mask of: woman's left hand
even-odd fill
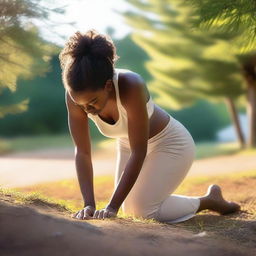
[[[104,209],[98,210],[95,211],[93,217],[95,219],[99,219],[112,218],[117,216],[118,210],[113,208],[108,205]]]

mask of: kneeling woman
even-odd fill
[[[66,94],[66,104],[68,112],[69,129],[75,146],[75,160],[77,173],[81,191],[84,201],[84,208],[73,215],[74,218],[83,219],[97,218],[102,219],[116,216],[121,205],[124,213],[132,215],[136,217],[153,218],[159,221],[173,223],[183,221],[192,217],[201,210],[208,209],[224,214],[235,212],[240,208],[238,204],[224,200],[219,186],[215,185],[210,186],[206,194],[201,197],[191,197],[172,194],[183,180],[191,166],[195,156],[195,145],[192,137],[185,127],[164,110],[154,103],[142,78],[137,74],[128,70],[114,68],[114,64],[117,57],[115,47],[110,37],[91,30],[84,34],[78,32],[73,35],[66,44],[60,55],[60,59],[63,71],[62,76]],[[88,117],[93,120],[102,134],[108,137],[117,139],[117,163],[115,177],[115,188],[111,199],[104,209],[96,210],[93,186],[93,174],[91,158],[91,147],[88,124]]]

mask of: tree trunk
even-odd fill
[[[237,112],[233,99],[229,97],[226,97],[225,100],[228,109],[232,120],[234,125],[237,136],[239,143],[241,149],[245,148],[245,140],[241,127]]]
[[[255,148],[256,146],[256,56],[254,55],[248,58],[248,59],[244,61],[242,66],[243,68],[243,72],[247,85],[247,107],[248,123],[249,135],[247,143],[248,148]]]
[[[247,106],[248,122],[249,134],[247,145],[251,148],[256,147],[256,85],[254,84],[248,84],[248,88],[247,99],[248,99]]]

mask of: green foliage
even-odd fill
[[[256,48],[256,27],[255,22],[256,2],[253,0],[224,0],[220,1],[204,0],[193,0],[187,1],[183,0],[182,2],[193,6],[194,15],[200,18],[195,20],[194,25],[204,30],[214,30],[217,32],[223,32],[229,35],[236,35],[234,42],[240,47],[242,52],[246,51],[250,51]]]
[[[43,40],[37,28],[33,23],[33,19],[47,19],[50,12],[60,12],[60,9],[51,10],[41,5],[40,0],[8,0],[0,2],[0,22],[1,26],[0,31],[0,63],[1,67],[0,74],[0,90],[1,104],[3,96],[2,94],[6,87],[12,92],[15,92],[18,79],[30,79],[37,75],[41,75],[49,70],[49,64],[50,56],[56,51],[56,47]],[[5,103],[0,105],[0,119],[9,113],[20,113],[26,111],[29,103],[28,98],[20,102]]]
[[[178,111],[168,111],[174,118],[178,120],[188,129],[191,134],[193,138],[197,143],[203,141],[214,141],[216,138],[216,131],[229,124],[229,120],[227,111],[225,111],[225,104],[212,104],[203,100],[198,100],[196,103],[189,107],[184,108]]]
[[[145,62],[146,62],[150,59],[148,55],[139,45],[135,44],[131,37],[131,35],[130,34],[125,37],[119,40],[115,40],[115,44],[117,49],[117,53],[120,57],[117,62],[117,67],[120,68],[129,69],[140,74],[146,82],[151,80],[152,78],[151,74],[148,71],[145,67]]]
[[[43,76],[37,76],[31,80],[20,79],[17,84],[17,89],[15,94],[13,94],[7,90],[3,91],[1,96],[3,99],[3,104],[24,101],[24,99],[29,98],[29,103],[27,111],[19,114],[6,116],[4,119],[0,120],[2,133],[8,135],[17,134],[38,134],[47,133],[68,132],[66,122],[67,122],[65,105],[64,94],[64,89],[61,80],[61,72],[57,55],[50,62],[52,70]]]
[[[61,79],[61,71],[57,55],[55,55],[50,62],[51,69],[43,76],[37,76],[31,80],[23,79],[18,80],[16,93],[14,94],[5,88],[1,96],[1,104],[15,104],[15,102],[21,102],[29,98],[28,108],[25,112],[6,116],[0,120],[0,134],[7,136],[11,136],[53,134],[68,134],[67,115],[64,99],[64,90]],[[228,115],[224,110],[224,106],[220,104],[218,106],[205,102],[199,102],[194,104],[191,108],[187,108],[175,111],[168,112],[188,127],[196,141],[205,140],[212,140],[217,130],[229,123]],[[145,68],[143,64],[149,58],[144,50],[135,45],[129,36],[116,41],[117,49],[121,58],[118,60],[117,67],[123,68],[127,68],[142,74],[146,81],[150,82],[151,76]],[[100,133],[94,123],[90,120],[90,132],[93,139],[93,144],[96,144],[104,138]],[[57,145],[62,145],[60,141],[52,140]],[[51,146],[48,139],[46,140],[46,145]],[[24,138],[20,143],[26,142]],[[216,111],[221,113],[216,115]],[[208,127],[208,122],[212,124]],[[30,140],[26,140],[29,145]],[[28,149],[31,146],[27,145]],[[38,143],[41,144],[40,140]]]
[[[132,0],[128,0],[138,11],[124,13],[127,23],[134,27],[133,39],[138,45],[146,51],[151,58],[146,64],[147,69],[152,75],[153,79],[149,84],[149,89],[157,95],[155,99],[156,103],[168,109],[179,109],[185,106],[189,106],[197,99],[202,97],[214,101],[218,101],[227,96],[235,99],[239,96],[244,93],[243,84],[239,63],[231,49],[226,35],[222,33],[203,33],[199,31],[191,30],[190,24],[194,18],[191,12],[191,8],[178,1],[158,1],[152,0],[146,1]]]

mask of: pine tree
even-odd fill
[[[50,12],[62,13],[62,9],[50,9],[41,5],[40,0],[1,0],[0,5],[0,63],[1,67],[0,72],[0,96],[2,91],[8,89],[15,93],[17,79],[22,78],[30,79],[34,76],[44,74],[49,68],[49,64],[50,56],[56,51],[56,47],[42,39],[37,27],[33,24],[32,19],[47,19]],[[17,103],[12,103],[5,105],[0,105],[0,118],[9,113],[18,113],[26,110],[28,106],[29,100],[27,99]]]
[[[239,59],[244,78],[246,82],[247,111],[249,122],[249,138],[247,143],[249,147],[256,147],[256,61],[255,63],[256,55],[256,25],[255,21],[256,3],[254,0],[235,0],[231,1],[227,0],[218,1],[202,0],[195,0],[187,1],[183,0],[182,2],[187,4],[193,7],[193,14],[197,17],[191,25],[195,27],[199,27],[202,31],[212,31],[225,33],[230,36],[235,35],[230,42],[235,50]]]
[[[256,27],[255,18],[256,8],[256,4],[255,0],[224,0],[220,1],[204,0],[191,0],[189,1],[183,0],[184,3],[193,7],[194,15],[198,17],[198,19],[195,19],[193,24],[205,30],[213,30],[226,33],[230,35],[234,34],[234,33],[239,35],[234,38],[234,42],[241,48],[241,51],[250,51],[256,49]]]
[[[239,63],[229,46],[226,40],[232,36],[221,33],[203,33],[199,31],[192,31],[189,24],[193,22],[194,17],[191,14],[191,8],[176,1],[161,1],[151,0],[147,1],[131,0],[127,1],[139,10],[136,12],[126,12],[125,15],[127,23],[134,27],[133,39],[150,55],[151,59],[146,65],[155,79],[149,85],[150,90],[158,94],[156,102],[167,108],[180,108],[193,103],[199,98],[203,97],[213,101],[219,101],[224,99],[231,107],[227,109],[233,111],[229,113],[236,126],[241,147],[244,145],[244,140],[238,120],[234,102],[238,97],[244,93],[243,83]]]

